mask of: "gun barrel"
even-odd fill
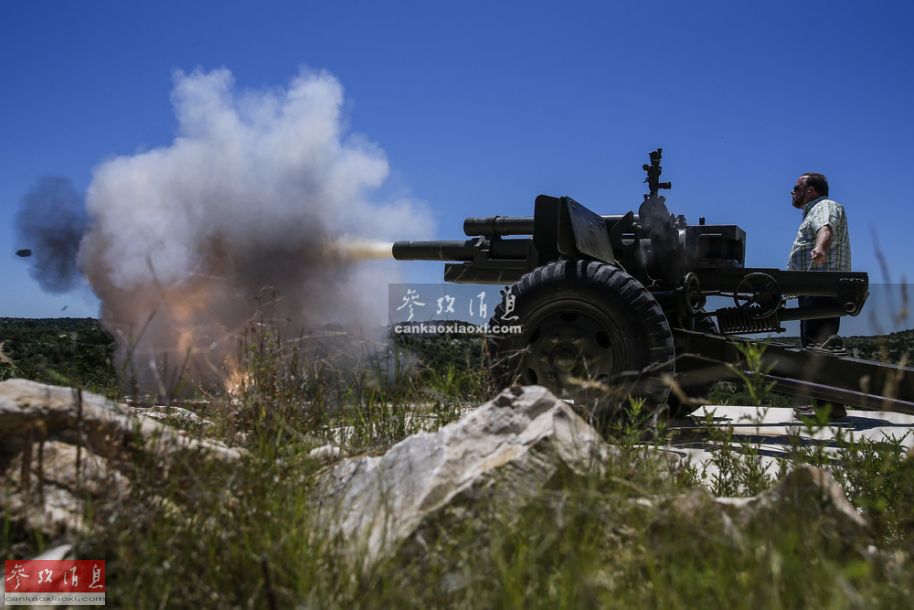
[[[534,235],[534,217],[520,217],[494,216],[492,217],[470,217],[465,219],[463,227],[466,236],[484,236],[489,237],[511,235]],[[620,220],[625,215],[602,215],[608,226]]]
[[[492,217],[469,217],[464,220],[464,233],[468,236],[532,235],[534,231],[534,217],[518,217],[494,216]]]
[[[398,241],[393,244],[392,251],[393,257],[397,260],[459,261],[472,261],[474,254],[474,240],[462,241]]]

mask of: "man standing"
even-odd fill
[[[806,173],[798,178],[792,192],[793,206],[802,210],[803,217],[789,256],[788,270],[811,271],[838,271],[849,272],[851,268],[850,245],[846,217],[843,206],[828,198],[829,186],[824,175],[817,173]],[[840,323],[840,317],[833,318],[801,320],[801,343],[803,347],[824,348],[842,348],[837,335]],[[834,304],[835,300],[830,297],[799,297],[799,307]]]
[[[817,173],[806,173],[799,177],[792,191],[793,206],[802,210],[803,217],[788,259],[788,270],[811,271],[840,271],[849,272],[851,268],[850,245],[846,217],[843,206],[828,198],[829,190],[828,183],[824,175]],[[840,323],[840,317],[819,319],[801,320],[801,343],[803,347],[843,353],[843,345],[837,335]],[[799,297],[799,307],[836,304],[836,299],[829,297],[807,297]],[[814,400],[812,405],[795,411],[798,417],[816,418],[822,403]],[[830,420],[841,419],[847,416],[845,405],[835,404],[827,412]]]

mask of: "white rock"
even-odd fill
[[[0,463],[0,509],[27,528],[52,537],[84,530],[85,501],[114,500],[128,489],[127,475],[137,454],[151,456],[162,475],[192,480],[203,459],[231,462],[240,456],[239,451],[214,442],[192,438],[178,430],[145,417],[140,417],[131,409],[87,392],[80,394],[70,388],[47,385],[20,379],[0,381],[0,453],[4,458]]]
[[[215,425],[212,421],[202,417],[190,410],[182,407],[158,405],[146,408],[136,408],[136,414],[160,421],[169,418],[173,418],[186,421],[194,424],[198,424],[204,427],[209,427]]]
[[[848,501],[842,488],[828,471],[808,465],[801,465],[789,473],[773,488],[752,497],[714,497],[706,490],[701,488],[670,498],[654,523],[654,527],[672,527],[679,530],[702,532],[707,529],[722,533],[735,542],[742,541],[742,531],[749,526],[767,531],[789,521],[809,528],[809,535],[822,535],[821,527],[831,528],[845,544],[864,550],[867,542],[871,537],[869,524]]]
[[[144,418],[138,418],[132,409],[124,407],[95,394],[83,392],[80,401],[75,389],[48,385],[22,379],[11,379],[0,383],[0,442],[24,441],[30,433],[34,441],[44,438],[56,438],[73,443],[79,433],[86,448],[101,455],[111,455],[129,448],[154,450],[166,468],[203,452],[210,458],[229,460],[238,458],[240,453],[236,450],[212,441],[193,439],[169,426]]]
[[[325,444],[327,445],[320,446],[313,449],[308,453],[308,457],[322,463],[330,461],[342,455],[342,449],[336,445],[330,444]]]
[[[49,549],[32,558],[34,560],[60,560],[72,558],[72,554],[73,546],[69,544],[62,544]]]
[[[560,476],[582,476],[595,469],[600,469],[611,451],[600,435],[567,405],[541,386],[508,388],[494,399],[434,433],[420,433],[403,440],[381,456],[346,459],[331,467],[318,485],[320,512],[330,535],[339,538],[359,558],[370,563],[394,551],[419,531],[449,505],[471,503],[497,496],[497,504],[504,509],[519,508]]]

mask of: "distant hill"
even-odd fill
[[[852,356],[863,359],[895,363],[901,363],[903,358],[907,359],[908,366],[911,366],[911,359],[914,355],[914,328],[890,333],[886,335],[870,336],[849,336],[843,337],[844,344]],[[787,343],[793,345],[800,345],[799,337],[773,336],[767,339],[779,343]]]
[[[114,338],[103,328],[98,320],[91,318],[52,318],[42,319],[20,318],[0,318],[0,378],[21,377],[49,383],[78,386],[103,394],[116,392],[117,384],[113,361],[115,346]]]
[[[909,329],[875,337],[849,337],[845,339],[845,344],[857,357],[888,362],[900,363],[904,357],[910,366],[910,357],[914,354],[914,329]]]

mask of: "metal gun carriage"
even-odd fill
[[[649,190],[636,213],[599,215],[570,197],[538,196],[531,217],[466,218],[464,225],[465,241],[398,241],[392,246],[395,259],[445,261],[444,278],[447,282],[508,285],[492,318],[491,327],[521,322],[521,334],[491,334],[487,339],[494,374],[499,383],[543,384],[567,399],[608,403],[627,396],[641,396],[649,406],[681,414],[692,410],[686,396],[701,396],[716,380],[735,379],[749,368],[739,344],[750,334],[783,332],[782,321],[859,315],[868,295],[868,274],[856,272],[791,271],[745,267],[746,233],[737,225],[688,224],[683,216],[671,215],[660,192],[672,184],[660,181],[662,149],[650,152],[650,163],[643,165]],[[764,351],[759,374],[777,390],[838,404],[914,413],[914,369],[769,343]],[[831,296],[833,305],[810,307],[789,306],[789,296]],[[708,311],[708,296],[730,297],[732,305]]]

